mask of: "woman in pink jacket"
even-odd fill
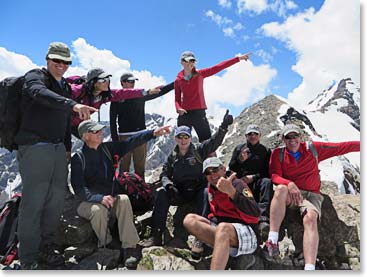
[[[210,127],[207,119],[205,111],[207,107],[205,102],[203,84],[205,78],[211,76],[232,65],[242,60],[248,61],[250,53],[245,54],[222,62],[212,67],[198,70],[195,68],[196,59],[193,53],[189,51],[182,52],[181,59],[180,59],[183,70],[179,72],[174,83],[175,95],[175,102],[176,110],[179,115],[177,121],[177,126],[185,125],[191,128],[194,127],[200,142],[201,142],[211,137]]]
[[[110,77],[113,75],[106,73],[103,69],[95,68],[88,71],[86,78],[73,76],[67,78],[72,90],[72,99],[77,102],[99,109],[102,104],[109,102],[115,102],[123,100],[142,97],[148,94],[155,94],[160,92],[160,86],[149,90],[129,88],[114,89],[110,89]],[[71,127],[73,135],[79,138],[77,129],[79,124],[83,121],[77,113],[73,112],[71,120]]]

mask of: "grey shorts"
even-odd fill
[[[229,253],[231,257],[235,257],[246,254],[250,254],[254,253],[257,248],[257,240],[256,235],[252,228],[249,226],[244,224],[238,223],[231,223],[234,227],[236,231],[238,240],[238,248],[236,248],[230,247],[230,251]],[[211,225],[216,226],[217,226],[215,223],[211,222]]]
[[[300,189],[303,200],[300,206],[298,206],[292,205],[287,208],[294,209],[299,209],[302,216],[307,209],[311,209],[317,212],[320,221],[321,219],[321,207],[323,200],[323,196],[320,194],[315,193],[308,191],[301,190]]]

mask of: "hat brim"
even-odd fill
[[[296,129],[292,129],[285,131],[283,134],[283,136],[285,136],[291,133],[295,133],[300,134],[300,131]]]
[[[112,77],[112,75],[108,73],[104,72],[97,76],[98,79],[104,79],[102,78]]]
[[[127,81],[134,81],[139,79],[135,77],[130,77],[124,80]]]
[[[186,134],[191,137],[191,134],[189,132],[183,131],[181,131],[177,133],[176,132],[175,137],[176,137],[182,134]]]
[[[216,168],[222,166],[223,164],[218,162],[214,162],[212,163],[211,163],[207,165],[204,167],[203,168],[203,173],[204,173],[206,169],[212,167]]]
[[[99,131],[103,129],[104,127],[105,129],[105,126],[101,124],[97,124],[97,125],[93,127],[88,131]]]
[[[68,62],[72,62],[72,57],[70,56],[71,57],[67,57],[55,54],[48,54],[47,58],[50,59],[57,59]]]
[[[193,56],[188,56],[190,57],[181,58],[187,62],[189,62],[191,60],[195,60],[196,62],[196,58]]]
[[[257,130],[253,129],[252,130],[248,130],[246,133],[247,136],[249,133],[255,133],[259,134],[261,133]]]

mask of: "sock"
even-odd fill
[[[270,231],[269,230],[268,240],[272,241],[272,243],[277,244],[278,242],[279,233],[278,232]]]
[[[305,264],[304,270],[315,270],[315,265],[313,264]]]

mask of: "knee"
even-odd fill
[[[102,205],[93,205],[91,208],[91,217],[94,218],[94,217],[107,218],[108,214],[107,208],[106,208]]]
[[[274,193],[274,198],[277,199],[286,199],[286,198],[288,194],[288,187],[285,185],[277,185]]]
[[[303,224],[305,228],[310,228],[314,229],[317,228],[318,213],[313,210],[308,210],[304,216],[303,219]]]
[[[125,194],[120,194],[117,196],[120,202],[123,203],[130,202],[129,197]]]
[[[223,222],[219,224],[216,229],[216,237],[220,237],[222,239],[230,239],[229,233],[233,230],[233,225],[229,223],[225,223]]]
[[[185,228],[189,228],[193,226],[198,219],[198,216],[195,214],[194,214],[191,213],[186,215],[183,221],[183,224]]]

